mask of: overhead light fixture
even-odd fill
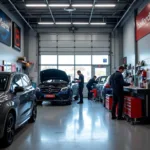
[[[106,23],[104,22],[93,22],[89,24],[93,25],[106,25]]]
[[[45,4],[26,4],[26,7],[47,7],[47,5]]]
[[[70,25],[72,23],[70,22],[57,22],[54,24],[59,25]]]
[[[39,25],[53,25],[55,23],[51,22],[38,22]]]
[[[73,22],[74,25],[88,25],[90,23],[86,22]]]
[[[72,4],[72,7],[92,7],[94,5],[90,4]]]
[[[76,10],[77,9],[71,6],[68,7],[63,9],[66,11],[71,12],[72,12]]]
[[[49,4],[50,7],[69,7],[71,5],[67,4]]]
[[[101,8],[105,7],[103,8],[108,7],[116,7],[116,5],[114,4],[96,4],[95,7],[103,7]]]

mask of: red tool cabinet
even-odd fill
[[[142,118],[142,100],[139,98],[129,96],[125,96],[124,100],[125,98],[124,110],[124,114],[128,116],[130,116],[128,117],[135,119],[133,118],[139,119],[137,118]]]
[[[106,108],[111,111],[112,109],[113,100],[113,96],[108,94],[106,96]]]

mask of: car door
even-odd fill
[[[35,90],[32,86],[30,80],[27,75],[23,74],[21,76],[24,88],[27,94],[27,98],[26,96],[27,100],[27,106],[26,104],[27,108],[27,115],[30,115],[32,111],[32,107],[35,99]]]
[[[16,104],[17,106],[17,113],[18,115],[17,124],[21,124],[24,120],[25,122],[26,116],[26,106],[27,96],[26,91],[21,91],[23,92],[18,92],[15,94],[15,98],[17,102]],[[21,79],[21,75],[19,74],[17,74],[17,76],[16,74],[12,80],[11,88],[13,91],[14,92],[16,87],[23,87],[23,84]]]

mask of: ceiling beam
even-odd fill
[[[31,30],[35,31],[29,23],[23,16],[16,7],[11,0],[8,0],[12,6],[19,15],[21,17]]]
[[[137,0],[133,0],[133,1],[126,11],[122,17],[118,22],[114,28],[112,32],[114,32],[118,26],[119,26],[122,21],[126,16],[127,14],[135,3],[136,1]]]
[[[92,18],[100,18],[98,19],[103,18],[113,18],[116,19],[114,18],[118,19],[122,17],[121,15],[114,16],[110,15],[104,15],[94,14]],[[39,18],[43,19],[41,18],[45,19],[52,18],[48,15],[35,15],[31,14],[33,15],[26,15],[23,17],[31,19],[29,18],[34,18],[37,19],[35,18],[39,19]],[[88,13],[86,16],[86,14],[84,15],[80,14],[82,15],[78,14],[80,15],[73,15],[72,18],[82,18],[80,19],[85,18],[89,18],[89,17]],[[54,15],[56,19],[57,18],[69,18],[69,14],[66,14],[62,15],[64,14],[61,15],[57,14],[59,15]]]
[[[107,0],[102,0],[99,2],[97,3],[106,3],[104,4],[108,3],[109,5],[109,3],[120,4],[131,4],[131,1],[127,0],[121,0],[118,2],[116,1],[112,2],[112,0],[106,1]],[[37,0],[39,1],[31,0],[27,0],[24,2],[29,3],[31,4],[32,3],[43,3],[43,0]],[[19,4],[23,5],[25,4],[21,1],[16,1],[12,3],[16,4],[21,5]],[[57,4],[55,3],[59,4],[60,2],[58,1],[57,3],[56,0],[51,0],[50,4],[51,3],[53,3]],[[75,2],[76,4],[79,3],[80,4],[84,2],[80,0],[76,0]],[[7,4],[9,3],[5,0],[2,0],[2,3]],[[92,0],[86,0],[85,3],[87,3],[87,4],[92,2],[90,1]],[[66,0],[61,0],[61,4],[62,3],[66,3]]]
[[[90,16],[89,20],[89,24],[91,22],[93,13],[94,11],[96,0],[93,0],[93,4]]]
[[[51,8],[50,8],[48,0],[45,0],[46,3],[49,9],[49,11],[54,23],[55,23],[55,19],[52,12]]]
[[[72,12],[70,12],[71,22],[72,24]],[[72,1],[72,0],[69,0],[70,5],[71,7]]]

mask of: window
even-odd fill
[[[97,77],[102,76],[106,76],[107,72],[106,68],[95,68],[95,74]]]
[[[84,76],[84,81],[87,82],[91,79],[91,66],[76,66],[76,69],[75,67],[76,72],[74,73],[76,73],[76,77],[78,77],[77,72],[79,69],[81,71]]]
[[[57,64],[57,55],[41,55],[41,64]]]
[[[24,86],[26,87],[31,85],[31,83],[29,79],[26,75],[22,75],[22,81]]]
[[[89,64],[90,66],[91,62],[91,55],[76,55],[75,58],[75,64]]]
[[[93,55],[92,58],[92,64],[95,65],[101,64],[106,65],[108,65],[108,55]]]
[[[74,55],[60,55],[59,54],[58,59],[59,64],[63,64],[61,65],[66,64],[72,64],[70,65],[74,64]]]
[[[65,71],[68,76],[70,76],[71,81],[74,80],[74,66],[59,66],[59,68],[58,66],[59,70]]]
[[[19,75],[15,75],[15,77],[13,79],[11,88],[14,92],[15,87],[23,87],[23,82],[22,84],[21,76]]]
[[[57,66],[41,66],[40,72],[41,71],[49,69],[57,69]]]

